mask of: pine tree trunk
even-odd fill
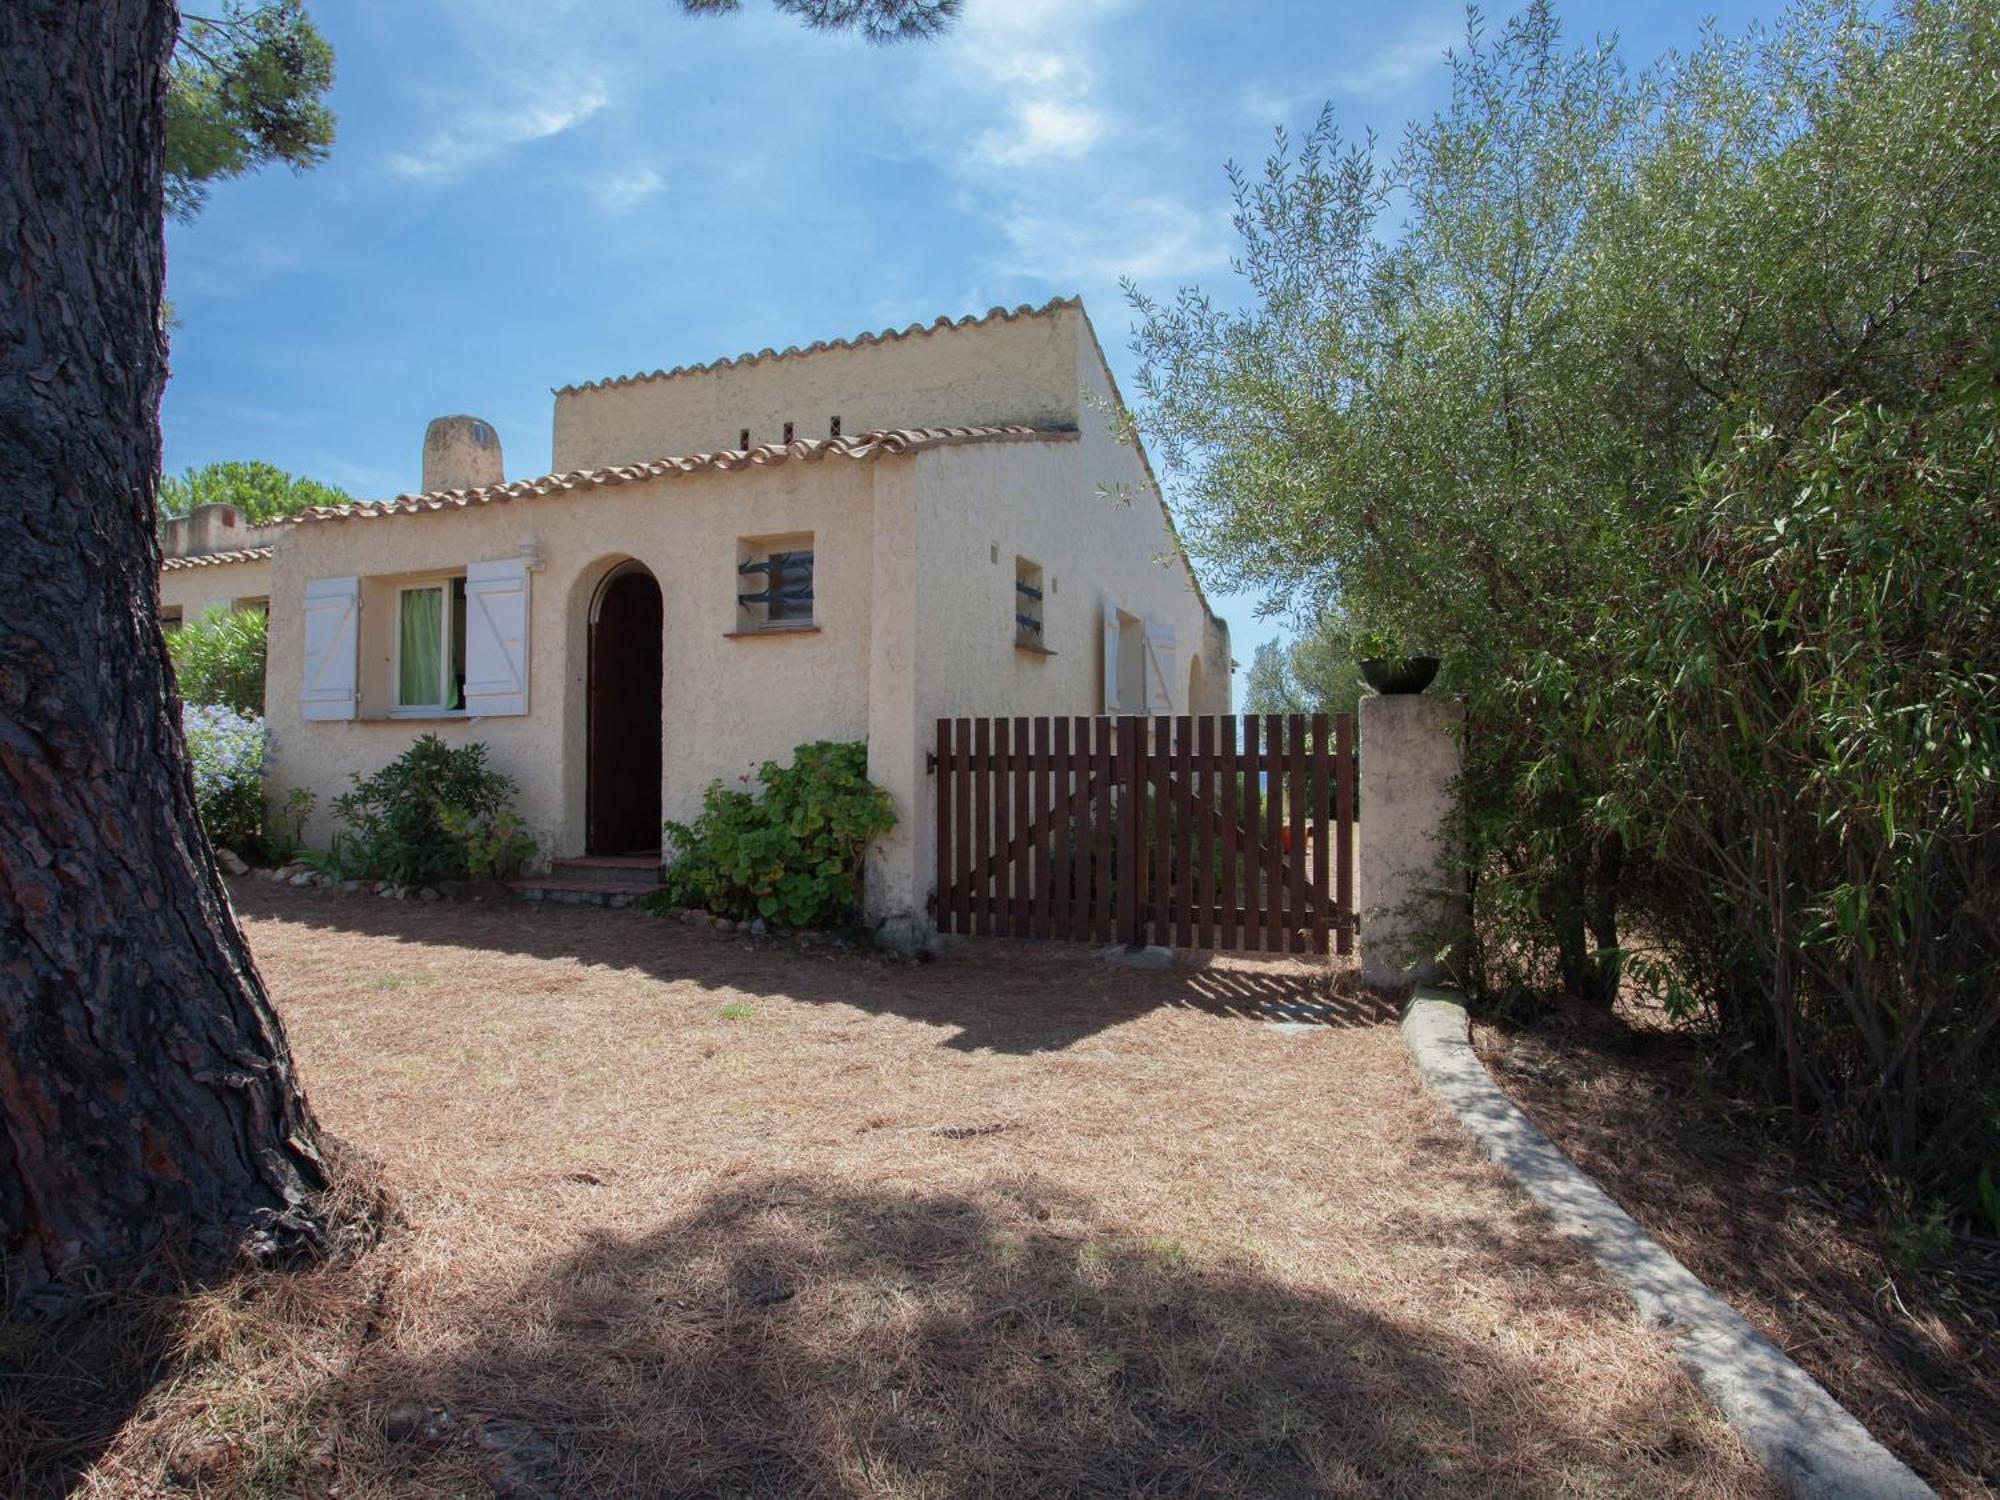
[[[162,178],[165,72],[178,20],[171,0],[6,0],[0,7],[0,1271],[10,1312],[60,1303],[66,1284],[85,1269],[128,1269],[170,1250],[211,1268],[245,1247],[270,1252],[324,1243],[313,1195],[325,1183],[315,1123],[295,1078],[283,1032],[248,953],[199,825],[158,613],[155,499],[165,347],[159,319],[164,264]]]

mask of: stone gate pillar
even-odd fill
[[[1359,704],[1358,909],[1361,974],[1367,986],[1395,991],[1442,978],[1441,952],[1458,937],[1466,921],[1464,873],[1458,858],[1455,783],[1461,769],[1460,730],[1464,720],[1463,704],[1445,697],[1417,694],[1365,696]]]

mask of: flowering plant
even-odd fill
[[[184,709],[183,727],[194,777],[196,802],[204,829],[214,845],[242,850],[256,844],[263,824],[263,781],[268,761],[269,735],[263,718],[223,706],[188,704]]]

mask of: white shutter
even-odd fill
[[[306,720],[351,720],[357,716],[358,623],[359,579],[351,576],[309,580],[304,596],[304,647],[301,702]]]
[[[513,558],[469,564],[466,580],[465,710],[475,716],[525,715],[528,711],[529,576],[527,559]]]
[[[1120,712],[1119,687],[1119,650],[1121,633],[1118,610],[1114,600],[1107,595],[1103,601],[1102,629],[1103,683],[1103,714],[1114,715]]]
[[[1148,621],[1144,628],[1146,713],[1151,714],[1171,714],[1176,709],[1174,703],[1176,644],[1174,630],[1169,626]]]

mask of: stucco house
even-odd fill
[[[264,537],[167,560],[162,603],[268,598],[267,710],[274,746],[273,793],[306,786],[319,796],[313,839],[330,835],[330,804],[354,773],[377,770],[424,732],[484,744],[519,787],[517,807],[552,858],[656,850],[661,818],[691,818],[711,781],[734,782],[809,739],[865,740],[871,777],[891,794],[900,822],[869,859],[867,905],[876,922],[920,930],[931,889],[932,799],[926,760],[941,715],[1228,712],[1229,640],[1186,563],[1141,446],[1114,433],[1115,386],[1081,302],[1064,301],[561,388],[555,394],[552,474],[508,482],[493,429],[472,418],[439,419],[427,433],[422,493],[311,511]]]
[[[250,526],[235,507],[220,504],[197,507],[192,513],[164,521],[161,527],[163,562],[159,585],[161,622],[170,631],[215,607],[230,609],[268,608],[272,541],[285,529],[281,526]]]

